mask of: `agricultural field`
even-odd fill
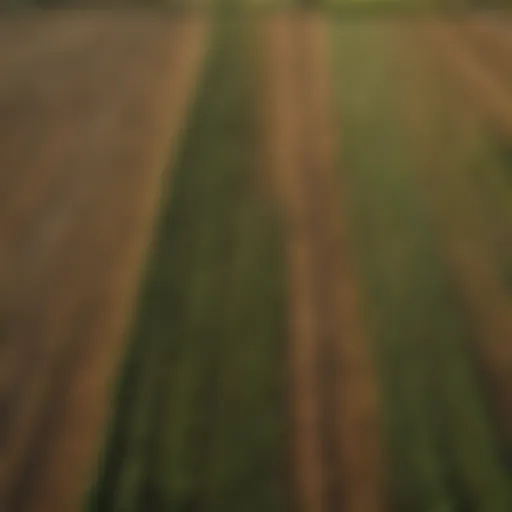
[[[346,2],[301,3],[318,9],[290,10],[285,2],[249,2],[240,9],[227,0],[219,0],[216,11],[60,11],[3,17],[0,28],[0,511],[13,512],[258,512],[461,512],[512,512],[512,16],[505,11],[434,13],[434,3]]]
[[[507,396],[510,354],[508,347],[510,314],[509,292],[504,275],[498,278],[499,256],[509,265],[505,251],[491,244],[501,239],[491,237],[494,224],[509,230],[500,214],[490,211],[484,193],[495,194],[487,186],[506,176],[509,164],[496,149],[492,127],[483,125],[473,97],[465,96],[466,78],[459,73],[455,61],[442,61],[451,54],[447,44],[454,44],[456,27],[439,22],[386,22],[354,24],[336,32],[335,38],[342,131],[340,158],[351,186],[353,230],[359,253],[375,356],[380,372],[383,423],[386,442],[386,466],[390,468],[389,491],[393,510],[510,510],[510,476],[508,460],[510,400]],[[450,34],[450,39],[436,40],[440,29]],[[489,174],[486,189],[475,180]],[[500,203],[498,195],[487,197],[496,208]]]
[[[40,510],[74,510],[82,500],[83,482],[95,458],[94,452],[106,418],[108,400],[107,387],[122,350],[126,321],[131,315],[141,266],[152,231],[162,175],[175,146],[202,60],[206,30],[202,20],[155,20],[127,15],[123,17],[91,13],[2,21],[0,116],[0,408],[1,455],[0,460],[0,509],[4,511]]]

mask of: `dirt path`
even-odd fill
[[[6,193],[0,212],[0,325],[2,339],[0,350],[0,502],[2,510],[59,512],[77,510],[93,461],[108,405],[108,392],[136,291],[140,265],[151,234],[162,174],[183,122],[204,46],[205,24],[198,20],[169,20],[124,16],[117,20],[93,13],[63,21],[56,38],[53,22],[30,20],[41,42],[48,40],[45,53],[40,51],[42,44],[20,50],[16,41],[0,54],[0,68],[12,70],[0,86],[0,106],[10,114],[1,118],[0,133],[7,133],[6,124],[14,128],[0,150],[2,191]],[[21,66],[10,54],[24,52]]]
[[[293,486],[297,509],[314,512],[341,510],[362,512],[381,510],[383,506],[379,417],[373,372],[359,311],[358,285],[354,271],[334,167],[336,134],[332,111],[331,77],[326,25],[318,16],[275,17],[263,27],[264,60],[266,72],[269,162],[282,203],[284,224],[286,234],[290,308],[289,341],[290,409]]]

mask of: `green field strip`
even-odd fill
[[[284,338],[279,305],[276,299],[282,295],[278,287],[283,275],[265,252],[264,247],[278,242],[274,235],[260,228],[269,221],[248,204],[240,219],[239,228],[239,241],[233,278],[233,295],[230,325],[231,329],[225,339],[225,358],[220,386],[219,411],[217,417],[213,447],[212,463],[208,469],[208,510],[214,511],[233,510],[255,511],[264,510],[276,511],[284,508],[282,489],[284,464],[282,447],[284,442],[283,421],[284,411],[279,401],[281,383],[271,376],[282,372],[283,362],[279,341]],[[258,429],[253,423],[255,418],[259,418]],[[246,380],[248,386],[238,386]],[[273,276],[267,271],[274,267]],[[269,367],[269,360],[274,361],[273,365]],[[235,442],[237,450],[231,448]],[[246,290],[253,290],[249,296]]]
[[[325,12],[329,14],[332,18],[341,21],[364,19],[371,21],[380,19],[393,18],[410,15],[413,16],[434,11],[439,7],[439,0],[323,0],[321,6]]]
[[[406,165],[397,142],[392,140],[393,131],[390,122],[388,81],[390,52],[385,30],[378,24],[362,23],[336,25],[335,41],[335,73],[339,82],[339,92],[343,138],[340,142],[342,155],[340,167],[345,170],[353,199],[354,230],[356,234],[361,262],[361,268],[370,304],[369,315],[374,328],[375,352],[383,386],[384,408],[384,422],[390,444],[388,454],[391,484],[397,502],[393,509],[404,510],[420,510],[419,506],[427,505],[434,509],[449,502],[449,493],[446,486],[436,438],[429,426],[429,406],[426,391],[427,382],[425,361],[418,349],[410,320],[406,326],[396,320],[402,312],[404,291],[399,288],[399,273],[405,271],[403,265],[409,249],[399,226],[393,226],[394,222],[407,220],[408,211],[400,212],[399,208],[408,208],[408,190],[403,190],[404,181],[394,169]],[[411,277],[408,272],[403,278],[402,286],[406,286]]]
[[[438,140],[444,144],[444,151],[456,155],[458,165],[453,165],[447,178],[446,187],[450,186],[450,192],[454,197],[454,216],[457,211],[462,213],[472,225],[471,229],[488,247],[489,253],[493,259],[493,264],[501,275],[504,284],[512,291],[512,187],[512,160],[509,152],[512,147],[512,141],[505,141],[481,115],[481,111],[474,99],[461,92],[460,84],[440,66],[436,65],[430,72],[430,97],[438,102],[429,106],[438,119],[433,121],[432,130],[439,135]]]
[[[407,127],[400,123],[399,103],[401,92],[397,78],[400,47],[392,38],[396,25],[362,22],[335,25],[335,69],[342,127],[340,167],[349,185],[352,198],[351,211],[363,282],[365,286],[367,310],[382,384],[392,511],[466,510],[505,511],[511,506],[508,476],[500,460],[493,429],[482,395],[479,381],[472,363],[465,323],[442,261],[423,192],[415,175],[418,163],[407,137]]]
[[[423,182],[428,184],[430,209],[436,219],[437,231],[445,232],[440,244],[441,252],[448,254],[458,246],[459,257],[467,262],[447,257],[455,288],[465,311],[467,323],[474,332],[468,348],[479,371],[479,379],[494,419],[493,426],[497,433],[502,459],[510,466],[510,436],[507,427],[507,386],[501,378],[507,378],[510,359],[507,355],[508,338],[503,329],[511,326],[509,284],[510,255],[507,217],[504,211],[503,196],[508,193],[505,187],[496,187],[496,181],[501,172],[498,155],[484,149],[494,136],[491,127],[481,121],[479,109],[461,92],[457,79],[441,70],[437,56],[423,43],[409,57],[409,73],[415,75],[415,81],[408,86],[410,91],[414,91],[416,105],[429,114],[424,117],[423,147],[420,168],[424,177]],[[497,349],[494,366],[487,364],[485,357]],[[404,43],[414,49],[414,38]],[[404,96],[411,96],[411,92],[404,91]],[[500,351],[500,342],[506,346]]]
[[[478,196],[478,189],[469,177],[475,155],[474,150],[477,134],[474,116],[467,108],[467,99],[448,77],[438,69],[415,44],[420,38],[401,39],[397,40],[398,46],[411,49],[401,55],[408,55],[410,70],[416,80],[408,84],[406,78],[399,89],[401,97],[413,96],[420,109],[428,114],[423,120],[425,126],[420,142],[423,146],[416,155],[417,171],[420,185],[429,188],[427,209],[436,217],[434,204],[442,200],[438,196],[434,199],[433,189],[441,190],[449,209],[443,212],[451,218],[434,219],[439,253],[443,254],[443,239],[438,235],[444,224],[459,222],[458,234],[468,237],[466,250],[471,250],[471,242],[486,248],[489,255],[494,256],[488,235],[490,226],[484,222]],[[453,284],[453,309],[459,309],[458,317],[466,322],[462,330],[461,347],[466,344],[466,350],[451,358],[446,354],[439,358],[439,364],[448,365],[445,375],[448,382],[458,380],[459,392],[439,382],[439,395],[445,401],[444,412],[449,420],[445,428],[451,472],[463,499],[463,507],[475,510],[509,510],[511,501],[510,476],[502,449],[503,445],[497,436],[498,430],[490,411],[488,396],[484,391],[484,381],[473,349],[475,341],[467,310],[457,298],[460,292],[449,272],[445,272],[445,280]],[[487,264],[498,267],[498,261],[494,258]],[[407,142],[417,148],[417,142],[408,137]],[[454,369],[448,363],[459,359],[459,363]],[[403,105],[407,109],[418,109],[411,103]],[[406,123],[406,131],[411,134],[411,126]],[[482,164],[492,165],[492,160],[488,160]]]
[[[462,96],[452,95],[454,102],[461,124],[471,125],[473,129],[473,136],[467,145],[464,152],[464,170],[475,191],[480,217],[491,240],[493,252],[496,256],[496,261],[504,283],[508,290],[512,293],[512,160],[511,156],[512,141],[506,141],[492,130],[481,118],[473,102]]]
[[[284,442],[282,390],[283,306],[280,238],[274,206],[255,179],[257,157],[254,91],[249,80],[251,64],[245,53],[244,26],[239,22],[219,23],[215,41],[191,116],[169,192],[164,192],[155,245],[140,298],[138,313],[114,403],[115,407],[97,479],[88,499],[88,509],[98,511],[150,511],[281,510]]]
[[[435,196],[445,195],[442,215],[438,222],[441,231],[445,225],[455,235],[456,241],[446,245],[453,252],[453,248],[468,255],[463,258],[470,264],[466,265],[452,263],[452,273],[456,278],[468,319],[475,332],[472,348],[474,361],[480,367],[480,378],[494,417],[494,426],[497,433],[503,461],[512,469],[512,416],[510,410],[512,384],[510,338],[512,330],[511,264],[512,260],[510,184],[507,173],[510,166],[507,149],[510,145],[481,107],[488,103],[484,91],[479,96],[460,93],[464,84],[457,72],[440,65],[439,53],[444,51],[442,47],[431,57],[430,88],[429,98],[434,99],[430,107],[433,114],[430,144],[433,148],[432,152],[443,156],[429,166]]]

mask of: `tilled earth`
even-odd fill
[[[0,86],[0,510],[68,511],[78,509],[107,411],[107,389],[120,354],[121,343],[133,305],[142,259],[150,239],[159,190],[194,87],[204,46],[205,24],[199,19],[103,13],[69,13],[26,17],[1,21]]]
[[[335,169],[336,122],[332,114],[331,76],[327,26],[321,17],[298,15],[294,17],[277,17],[266,24],[263,30],[267,83],[268,141],[270,165],[282,203],[289,285],[289,363],[291,447],[292,459],[290,464],[297,505],[303,511],[344,510],[366,512],[380,510],[383,503],[379,408],[373,370],[359,308],[359,291],[344,212],[340,205],[339,186]]]

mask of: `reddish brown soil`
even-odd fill
[[[325,22],[316,16],[298,16],[294,17],[277,17],[265,25],[263,31],[267,85],[266,107],[269,163],[282,204],[287,249],[290,327],[289,356],[293,483],[298,509],[310,512],[341,510],[362,512],[381,510],[383,506],[379,413],[373,372],[359,310],[359,289],[350,252],[343,211],[340,211],[340,187],[334,170],[336,133],[333,117],[330,64]]]
[[[151,234],[161,181],[191,97],[204,44],[204,22],[188,19],[174,20],[131,14],[84,13],[47,15],[1,22],[0,86],[0,374],[0,510],[51,512],[77,510],[95,457],[108,406],[108,392],[134,302],[141,265]]]
[[[504,439],[512,448],[512,345],[512,300],[499,271],[498,256],[491,243],[478,199],[478,190],[472,185],[460,156],[474,142],[473,123],[483,114],[481,106],[468,113],[467,100],[458,93],[462,81],[476,80],[471,90],[474,94],[497,94],[489,102],[496,107],[504,100],[493,88],[493,79],[478,68],[465,48],[448,27],[435,23],[417,24],[414,31],[420,49],[409,61],[413,78],[408,88],[415,95],[406,107],[413,139],[424,141],[418,148],[423,159],[422,167],[425,172],[425,186],[430,196],[433,215],[439,229],[446,258],[456,289],[467,312],[473,334],[475,351],[480,362],[491,392],[494,408],[503,430]],[[441,133],[442,128],[432,115],[441,108],[446,113],[452,111],[451,119],[458,120],[448,130]],[[460,69],[455,63],[457,56],[461,58]],[[481,100],[486,110],[488,97]]]

